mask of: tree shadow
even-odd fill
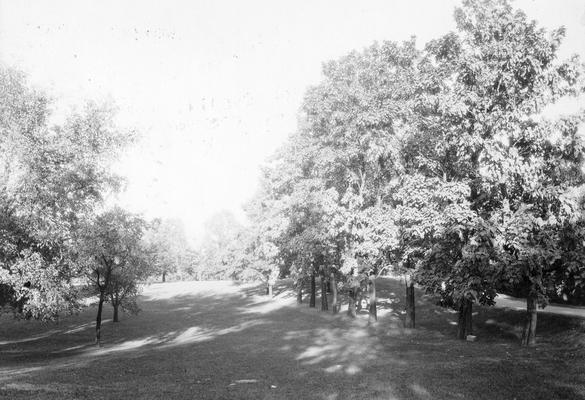
[[[452,339],[449,312],[439,309],[419,292],[417,315],[421,327],[414,330],[402,329],[400,285],[392,282],[379,285],[379,321],[369,325],[366,313],[353,320],[342,313],[336,315],[296,305],[296,298],[288,283],[278,286],[272,299],[265,296],[262,285],[211,282],[198,284],[159,284],[147,289],[139,302],[143,312],[134,316],[124,316],[120,324],[106,323],[103,329],[103,347],[97,348],[92,343],[94,308],[55,325],[49,325],[23,336],[16,353],[10,353],[10,344],[0,345],[0,394],[10,398],[125,398],[131,395],[138,398],[187,397],[196,394],[198,398],[297,398],[318,399],[375,398],[414,399],[469,398],[582,398],[583,379],[560,359],[548,353],[521,349],[508,341],[463,342]],[[582,366],[583,358],[574,358],[573,368]],[[483,315],[477,321],[481,329]]]

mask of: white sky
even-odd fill
[[[139,129],[143,136],[141,143],[125,157],[118,170],[130,181],[127,191],[119,200],[123,205],[148,216],[177,217],[183,220],[189,236],[194,239],[201,235],[204,221],[216,212],[226,208],[241,217],[241,206],[255,191],[261,165],[296,127],[296,116],[306,87],[319,81],[322,62],[369,45],[375,40],[404,40],[416,34],[419,45],[454,28],[453,9],[459,0],[400,1],[300,1],[236,1],[79,1],[8,1],[0,0],[0,60],[26,71],[34,84],[45,89],[54,97],[57,109],[67,109],[86,99],[111,99],[120,107],[120,123]],[[567,26],[567,35],[562,56],[577,52],[585,58],[585,0],[523,0],[514,3],[546,27]]]

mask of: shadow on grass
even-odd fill
[[[454,340],[456,315],[433,305],[431,299],[418,294],[417,330],[402,329],[402,286],[399,282],[385,279],[379,283],[379,322],[370,326],[364,313],[353,320],[342,314],[336,316],[297,304],[289,282],[280,282],[274,289],[274,300],[264,296],[265,286],[221,282],[156,284],[148,287],[140,301],[142,312],[135,316],[124,316],[119,324],[106,322],[103,329],[103,348],[92,345],[94,308],[53,325],[15,323],[0,327],[0,395],[9,398],[186,398],[361,399],[366,398],[407,399],[476,398],[480,399],[539,398],[583,398],[583,359],[577,356],[567,365],[566,351],[562,357],[548,349],[526,350],[518,347],[514,338],[503,333],[514,329],[515,323],[506,312],[479,309],[475,320],[481,341],[470,343]],[[540,318],[545,327],[550,323]]]

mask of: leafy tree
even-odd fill
[[[245,249],[247,248],[249,241],[246,230],[242,224],[238,222],[234,215],[228,211],[222,211],[212,216],[205,224],[205,236],[201,248],[203,275],[204,279],[237,279],[240,273],[246,269],[247,265],[247,255]]]
[[[176,219],[155,219],[150,225],[145,235],[145,241],[153,258],[152,262],[155,271],[161,276],[162,282],[166,281],[167,275],[180,271],[186,268],[188,263],[187,254],[189,247],[182,222]]]
[[[78,253],[78,262],[85,270],[88,278],[99,297],[96,321],[96,344],[100,344],[103,303],[110,297],[117,316],[117,307],[130,297],[136,294],[136,282],[144,275],[141,269],[144,265],[144,251],[142,243],[142,237],[145,226],[144,220],[138,216],[116,207],[99,215],[93,219],[86,222],[76,238],[76,246]]]
[[[425,97],[424,118],[417,118],[418,145],[413,148],[421,157],[409,157],[419,170],[444,176],[444,181],[466,183],[469,187],[468,201],[475,216],[470,223],[460,229],[458,244],[455,235],[447,235],[429,256],[426,266],[430,272],[421,276],[421,281],[430,291],[438,291],[436,276],[451,277],[450,283],[458,283],[449,289],[455,303],[492,302],[496,288],[503,280],[525,287],[529,311],[528,326],[536,323],[535,302],[547,303],[547,283],[558,267],[557,257],[543,257],[548,253],[558,254],[559,241],[544,239],[547,231],[556,230],[556,222],[568,219],[563,194],[582,183],[581,165],[583,149],[577,128],[583,119],[583,113],[555,121],[547,121],[541,114],[543,108],[563,97],[576,95],[582,92],[583,65],[576,58],[556,63],[556,54],[564,34],[563,28],[548,33],[504,0],[464,1],[455,14],[458,31],[431,42],[427,47],[432,79],[441,83],[435,95]],[[513,230],[509,224],[502,225],[501,217],[511,213],[519,225]],[[534,329],[527,329],[525,344],[534,344]],[[525,254],[511,263],[510,255]],[[527,239],[521,243],[513,239],[518,235]]]
[[[82,112],[72,114],[63,125],[49,126],[50,114],[46,95],[31,88],[24,75],[12,69],[0,66],[0,284],[2,294],[0,303],[11,307],[20,316],[36,318],[52,318],[61,311],[75,309],[76,295],[70,279],[78,273],[71,255],[71,238],[83,219],[91,215],[106,193],[119,188],[120,182],[110,170],[111,163],[123,148],[132,141],[133,134],[121,131],[112,123],[114,110],[110,107],[89,103]]]
[[[375,319],[375,277],[389,266],[391,252],[397,244],[397,228],[386,215],[393,215],[392,194],[396,180],[403,172],[400,154],[402,140],[407,131],[406,123],[411,117],[417,96],[424,88],[424,82],[419,79],[418,60],[421,56],[413,39],[401,44],[390,42],[375,44],[359,52],[353,52],[337,61],[327,63],[324,67],[325,80],[307,93],[303,108],[305,120],[300,129],[316,149],[312,170],[313,176],[320,178],[324,183],[323,190],[336,192],[335,208],[329,229],[331,235],[335,236],[339,257],[342,253],[346,262],[341,263],[339,271],[351,278],[347,281],[351,286],[350,294],[354,297],[361,287],[369,288],[371,296],[372,315]],[[350,302],[350,309],[355,303],[355,297]],[[363,261],[358,264],[356,258]]]

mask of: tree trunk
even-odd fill
[[[268,283],[267,292],[268,295],[271,299],[273,296],[273,285],[270,283]]]
[[[377,305],[376,294],[375,277],[372,277],[370,287],[369,300],[370,298],[369,305],[369,321],[370,323],[376,321],[377,321]]]
[[[462,340],[465,340],[468,335],[472,335],[472,309],[473,304],[471,300],[467,299],[460,300],[460,303],[458,321],[458,332],[457,337]]]
[[[166,272],[163,272],[162,275],[162,281],[163,283],[166,282]]]
[[[406,303],[405,328],[415,329],[415,297],[414,284],[411,280],[410,284],[406,281]]]
[[[522,346],[532,346],[536,345],[536,335],[537,315],[537,304],[536,297],[530,294],[527,299],[527,310],[525,326],[522,339]]]
[[[331,273],[330,278],[330,285],[332,292],[332,306],[333,314],[337,314],[339,311],[338,300],[337,287],[334,273]]]
[[[327,282],[324,275],[322,275],[321,278],[321,311],[328,311],[328,307],[327,288]]]
[[[113,316],[113,322],[119,322],[119,304],[115,303],[116,304],[113,304],[114,311]]]
[[[311,273],[310,292],[310,300],[309,307],[315,308],[316,298],[316,292],[315,273],[313,272]]]
[[[303,282],[302,280],[298,280],[300,281],[296,284],[298,285],[297,290],[297,304],[302,304],[303,288]]]
[[[99,347],[100,344],[101,334],[101,327],[102,315],[103,305],[105,298],[105,289],[104,289],[100,291],[100,294],[97,314],[96,321],[96,343]]]
[[[348,301],[348,316],[355,318],[356,316],[356,295],[355,288],[351,288],[349,292]]]

